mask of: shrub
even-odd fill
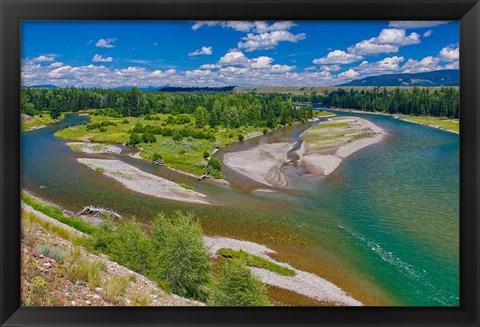
[[[99,123],[93,123],[89,124],[86,127],[88,132],[89,131],[96,129],[99,129],[101,127]]]
[[[45,256],[50,258],[54,260],[59,264],[63,263],[63,262],[65,258],[65,254],[63,250],[52,245],[50,244],[46,243],[38,247],[38,252],[44,255]]]
[[[262,132],[263,132],[264,136],[265,135],[268,133],[268,129],[266,128],[264,128]]]
[[[152,233],[152,240],[153,252],[157,254],[153,258],[158,268],[156,279],[164,280],[168,282],[170,289],[177,294],[182,296],[193,297],[201,300],[206,298],[206,294],[205,289],[210,280],[210,268],[209,253],[203,242],[203,234],[200,223],[190,214],[184,214],[177,212],[174,220],[167,220],[163,215],[158,215],[153,222]]]
[[[114,227],[114,219],[111,217],[104,216],[102,222],[96,232],[92,236],[92,242],[89,243],[93,250],[101,252],[108,253],[111,246],[115,238]]]
[[[183,139],[181,135],[180,134],[177,134],[173,135],[172,139],[175,141],[181,141]]]
[[[31,283],[32,290],[37,296],[41,296],[43,295],[45,291],[47,286],[47,282],[41,277],[40,276],[36,276],[32,278]]]
[[[211,302],[213,305],[220,306],[266,306],[270,305],[265,286],[254,276],[249,268],[240,260],[234,260],[230,261],[225,261],[220,267],[218,280],[216,281]]]
[[[130,136],[128,144],[135,146],[136,145],[140,143],[141,143],[142,139],[138,134],[134,133],[133,132]]]
[[[154,134],[150,133],[147,132],[142,135],[142,141],[145,143],[155,143],[157,140]]]
[[[220,162],[217,158],[213,157],[212,156],[208,162],[208,166],[209,166],[218,171],[221,171],[222,167],[221,163]]]
[[[163,130],[162,128],[161,135],[166,137],[167,136],[172,136],[173,134],[173,130],[170,128],[164,128]]]
[[[122,122],[122,124],[129,124],[129,123],[128,119],[124,119]]]
[[[154,161],[161,160],[163,159],[161,154],[156,152],[154,154],[153,152],[152,159]]]
[[[239,134],[238,136],[238,140],[241,141],[245,140],[244,139],[244,135],[243,134]]]
[[[136,221],[132,219],[124,222],[118,226],[118,228],[115,232],[115,237],[108,247],[108,252],[111,259],[140,273],[147,274],[150,269],[149,259],[151,251],[149,239],[141,227]]]
[[[101,127],[99,131],[101,132],[105,132],[108,130],[106,128],[102,127],[102,129]]]
[[[204,159],[206,159],[210,157],[210,154],[206,151],[204,151],[203,156]]]
[[[142,133],[144,132],[144,128],[142,124],[139,122],[137,122],[132,130],[133,133]]]
[[[177,117],[177,124],[187,124],[191,122],[191,120],[189,116],[185,115],[182,114]]]

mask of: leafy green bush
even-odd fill
[[[145,143],[155,143],[157,140],[154,134],[147,132],[142,135],[142,141]]]
[[[208,162],[208,166],[209,166],[218,171],[221,171],[222,167],[221,163],[220,162],[217,158],[213,157],[212,156]]]
[[[172,138],[174,141],[181,141],[183,139],[181,135],[179,134],[174,134]]]
[[[139,122],[137,122],[132,130],[132,133],[142,133],[144,132],[144,128],[142,124]]]
[[[162,215],[158,215],[153,222],[152,233],[152,241],[153,251],[156,255],[152,257],[159,270],[155,272],[158,279],[167,281],[172,291],[182,296],[193,297],[201,300],[206,298],[207,295],[205,289],[210,280],[210,267],[209,254],[203,242],[203,233],[199,222],[195,220],[193,215],[177,212],[174,220],[168,220]]]
[[[98,130],[101,132],[105,132],[108,130],[106,128],[102,127]]]
[[[231,261],[225,261],[221,266],[219,270],[219,275],[216,281],[211,301],[211,305],[222,306],[266,306],[270,305],[265,286],[254,276],[249,268],[240,260],[235,259]]]
[[[124,119],[122,122],[122,124],[129,124],[129,123],[128,119]]]
[[[262,132],[263,132],[264,136],[265,135],[268,133],[268,129],[266,128],[264,128]]]
[[[150,242],[146,234],[139,224],[133,219],[121,223],[115,232],[115,236],[112,241],[108,246],[108,252],[111,259],[140,273],[147,275],[151,268],[149,258],[151,254],[151,249]]]
[[[137,134],[135,133],[131,133],[130,136],[128,144],[135,146],[136,145],[142,142],[142,138]]]
[[[238,140],[241,141],[245,140],[244,139],[244,135],[243,134],[239,134],[238,136]]]
[[[203,156],[204,159],[206,159],[210,157],[210,154],[206,151],[204,151]]]
[[[155,152],[154,154],[153,152],[152,159],[153,161],[162,160],[162,155],[159,153]]]

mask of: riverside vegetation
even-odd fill
[[[160,157],[167,166],[198,175],[206,174],[218,178],[222,178],[219,164],[210,155],[214,150],[236,141],[241,141],[249,137],[265,134],[281,125],[288,125],[314,118],[313,109],[308,106],[296,107],[289,96],[281,95],[266,95],[218,93],[143,93],[137,87],[130,90],[108,90],[98,89],[88,90],[72,88],[58,89],[35,89],[27,88],[22,91],[22,112],[31,115],[44,110],[48,111],[53,118],[65,112],[76,112],[93,108],[98,110],[89,111],[92,120],[90,124],[68,127],[54,135],[73,141],[86,141],[128,144],[141,148],[140,156],[146,159],[153,160]]]
[[[234,255],[229,259],[211,260],[208,250],[204,245],[202,228],[194,216],[188,213],[177,212],[174,217],[167,218],[160,213],[154,220],[149,230],[145,229],[133,218],[117,223],[105,216],[99,226],[84,221],[80,218],[66,217],[58,207],[43,203],[24,192],[21,199],[36,210],[77,230],[86,232],[83,237],[67,231],[63,228],[47,223],[30,213],[23,213],[24,221],[37,223],[40,227],[94,254],[105,254],[112,260],[123,266],[127,267],[157,283],[161,289],[213,305],[270,305],[266,288],[251,272],[247,265],[256,265],[250,258]],[[93,289],[98,286],[102,264],[83,261],[72,265],[75,260],[59,249],[44,243],[38,250],[42,254],[55,260],[58,264],[62,264],[64,260],[70,262],[68,273],[73,280],[82,279]],[[29,279],[31,283],[27,300],[38,305],[47,286],[34,287],[36,275],[32,273]],[[121,291],[108,290],[110,288],[125,289],[127,280],[112,280],[113,285],[104,284],[104,290],[113,294],[106,299],[117,299]],[[263,260],[262,267],[275,271],[279,269],[272,262],[271,266]],[[78,224],[79,219],[84,224]]]

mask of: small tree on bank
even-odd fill
[[[157,279],[166,281],[173,292],[179,295],[204,300],[207,296],[206,288],[210,280],[210,268],[209,253],[203,242],[203,234],[200,223],[194,219],[194,215],[177,212],[174,220],[168,220],[162,215],[158,215],[154,221],[152,231],[152,244],[155,255],[153,260],[159,262],[155,266],[159,267]]]
[[[270,305],[265,286],[254,276],[249,268],[241,261],[237,259],[230,261],[225,261],[220,268],[219,276],[214,289],[212,299],[212,305],[221,306],[266,306]]]

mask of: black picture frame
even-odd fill
[[[480,106],[480,5],[478,0],[329,0],[325,1],[303,0],[176,0],[102,0],[98,1],[88,0],[0,0],[1,19],[0,146],[0,201],[1,206],[0,245],[0,322],[2,326],[188,326],[192,325],[219,326],[231,325],[242,326],[290,325],[347,326],[480,326],[479,288],[480,284],[479,220],[480,154],[479,148]],[[124,307],[20,307],[20,139],[20,21],[25,20],[248,20],[460,20],[460,72],[461,118],[460,149],[461,239],[460,274],[461,278],[460,307],[363,307],[359,308],[341,307],[269,307],[265,308],[195,307],[182,308]]]

